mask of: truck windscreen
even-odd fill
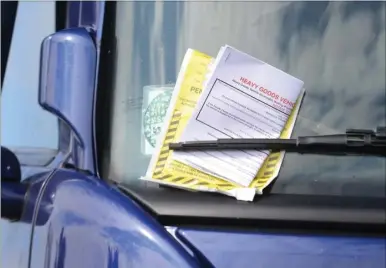
[[[102,41],[101,81],[98,100],[97,125],[100,165],[104,177],[125,185],[135,184],[146,172],[158,135],[163,124],[164,108],[168,102],[184,55],[189,47],[215,57],[221,45],[228,44],[291,74],[305,82],[306,94],[292,136],[299,136],[342,133],[348,128],[370,129],[386,123],[385,44],[385,2],[200,2],[194,1],[176,2],[121,2],[106,6],[104,37]],[[303,155],[286,153],[280,174],[268,192],[275,196],[276,205],[283,203],[280,199],[286,196],[297,196],[297,205],[312,203],[308,198],[317,198],[318,207],[329,202],[332,207],[349,203],[352,208],[365,207],[365,200],[373,198],[384,201],[385,195],[386,160],[381,157]],[[151,207],[166,203],[157,200],[159,195],[170,196],[161,191],[147,195],[146,189],[130,190]],[[185,203],[199,202],[213,198],[208,193],[194,199],[194,194],[181,191],[175,197]],[[226,204],[238,204],[225,196],[215,200],[224,209],[221,213],[227,213]],[[253,203],[264,202],[264,196]],[[241,217],[254,214],[246,211]],[[206,201],[209,208],[212,201]],[[338,198],[337,203],[330,198]],[[199,213],[192,209],[191,213]]]
[[[186,49],[193,48],[215,57],[219,47],[224,44],[229,44],[269,63],[305,81],[306,93],[294,131],[293,136],[337,133],[344,132],[346,128],[371,128],[377,125],[384,125],[386,120],[385,109],[385,2],[379,2],[279,2],[275,3],[261,2],[189,2],[121,2],[116,5],[115,28],[117,58],[111,104],[111,157],[108,177],[121,181],[136,180],[145,173],[154,147],[157,133],[162,125],[162,114],[155,112],[169,96],[174,84]],[[287,154],[278,179],[272,189],[272,193],[385,197],[385,158],[367,157],[341,157]],[[152,111],[152,118],[147,117]]]

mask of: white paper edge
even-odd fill
[[[266,65],[270,66],[283,73],[290,76],[294,79],[303,82],[303,88],[299,92],[297,98],[302,95],[301,99],[302,101],[304,94],[304,82],[298,78],[288,73],[254,57],[229,45],[226,45],[221,47],[213,64],[210,66],[209,71],[204,82],[203,91],[205,91],[208,85],[211,80],[214,73],[217,69],[219,63],[223,57],[227,49],[232,50],[236,52],[247,56],[254,60]],[[234,181],[234,180],[227,179],[213,172],[209,171],[201,165],[195,164],[194,168],[200,171],[214,176],[225,181],[233,183],[239,184],[241,189],[247,188],[254,181],[255,177],[251,179],[248,185],[245,184],[243,185]],[[177,159],[173,157],[172,159],[179,162],[192,167],[192,163],[183,162],[183,161],[177,158]],[[279,172],[275,172],[275,174],[269,181],[263,189],[271,182],[276,178]],[[203,95],[201,95],[197,102],[197,105],[201,105]],[[280,165],[278,170],[280,170],[283,159],[282,153],[281,156]],[[295,124],[292,124],[290,130],[291,135]],[[297,118],[300,106],[299,104],[296,114],[296,118]],[[188,124],[189,126],[189,121],[192,119],[189,119]],[[182,135],[184,135],[184,129]]]

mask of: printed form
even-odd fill
[[[298,97],[302,91],[304,82],[268,64],[229,46],[225,46],[221,49],[212,73],[208,80],[194,112],[181,137],[180,141],[214,140],[220,138],[278,138],[285,125]],[[177,151],[173,152],[173,159],[189,165],[211,175],[239,184],[246,187],[251,183],[270,151],[246,150],[225,150],[223,151],[195,151],[185,152]]]

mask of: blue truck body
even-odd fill
[[[28,179],[29,185],[25,192],[11,183],[2,182],[2,202],[22,194],[24,202],[21,220],[9,222],[6,230],[8,239],[2,246],[2,266],[12,268],[6,262],[12,263],[21,268],[34,268],[49,267],[62,268],[89,267],[112,268],[135,267],[141,268],[156,267],[186,268],[191,267],[268,267],[272,268],[323,267],[352,268],[356,267],[377,268],[385,267],[385,259],[386,241],[384,237],[351,234],[289,233],[282,230],[269,232],[254,230],[208,228],[197,226],[164,226],[131,196],[126,194],[115,185],[100,178],[96,165],[95,135],[92,122],[95,118],[93,111],[96,88],[100,49],[99,45],[102,33],[104,1],[96,2],[71,2],[67,18],[67,29],[53,35],[44,41],[49,43],[46,48],[52,48],[63,38],[74,37],[84,47],[90,46],[90,40],[83,36],[90,34],[94,39],[94,49],[89,49],[89,54],[72,65],[79,75],[74,76],[72,71],[63,71],[62,79],[78,79],[77,85],[82,85],[82,90],[68,91],[64,88],[52,95],[40,95],[40,102],[46,109],[62,118],[70,118],[68,122],[77,137],[70,150],[71,167],[64,166],[48,169]],[[51,52],[47,51],[47,56],[53,65],[67,64],[64,59],[49,57]],[[73,99],[74,103],[68,102],[61,102],[62,98]],[[63,49],[63,53],[69,53],[60,43],[57,49]],[[44,106],[44,103],[54,103],[55,106]],[[96,72],[86,73],[94,67]],[[60,159],[66,159],[67,155],[61,155]],[[12,233],[19,234],[12,239]],[[43,68],[48,63],[41,62]],[[59,84],[63,85],[62,81],[55,81]],[[61,134],[64,139],[67,132]],[[50,81],[48,76],[43,81]]]

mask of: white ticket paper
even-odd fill
[[[220,138],[278,138],[283,129],[299,95],[302,91],[304,82],[268,64],[229,46],[225,46],[221,49],[212,73],[208,80],[194,112],[181,137],[180,141],[214,140]],[[173,152],[173,159],[191,166],[204,172],[246,187],[251,183],[270,151],[246,150],[230,150],[228,151],[205,151]]]

